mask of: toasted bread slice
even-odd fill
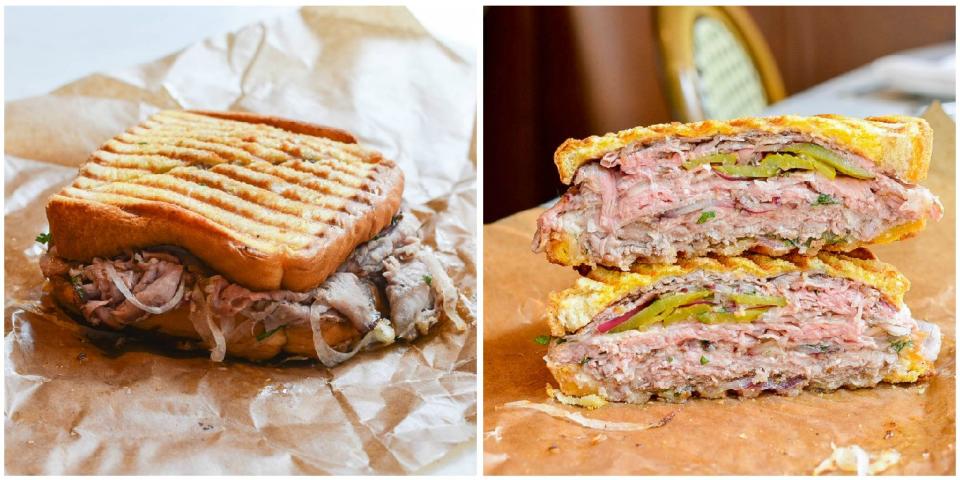
[[[859,249],[847,254],[839,254],[823,252],[814,257],[795,255],[777,258],[758,255],[749,255],[737,257],[702,257],[686,260],[676,264],[636,264],[630,273],[598,267],[593,269],[584,277],[579,278],[573,287],[551,294],[546,314],[552,336],[560,336],[575,332],[587,324],[598,314],[610,305],[636,292],[667,278],[685,276],[700,270],[728,274],[741,277],[772,278],[789,272],[815,272],[848,279],[876,288],[888,302],[899,309],[903,304],[903,297],[910,285],[909,281],[892,265],[879,261],[866,249]]]
[[[46,207],[53,244],[64,258],[85,261],[95,257],[112,257],[127,250],[159,245],[175,245],[186,249],[231,280],[253,290],[287,289],[301,291],[315,288],[345,260],[352,250],[388,225],[400,206],[404,177],[397,165],[376,152],[356,144],[356,138],[344,131],[305,123],[244,113],[164,111],[106,142],[84,163],[76,180],[51,198]]]
[[[638,127],[601,136],[592,136],[582,140],[568,139],[555,151],[554,160],[564,184],[570,184],[578,168],[582,165],[599,159],[608,153],[633,145],[647,145],[669,137],[692,138],[708,138],[719,135],[738,135],[754,132],[774,134],[796,133],[805,134],[872,161],[885,173],[906,183],[914,184],[926,178],[932,151],[932,130],[927,122],[920,118],[904,116],[884,116],[862,119],[833,115],[822,115],[806,117],[788,115],[781,116],[746,118],[724,121],[711,120],[685,124],[675,122],[647,127]]]

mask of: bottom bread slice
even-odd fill
[[[871,387],[881,382],[913,382],[933,372],[933,363],[940,349],[940,333],[935,325],[915,320],[900,298],[905,287],[888,288],[908,282],[890,266],[874,260],[822,253],[818,259],[804,260],[794,267],[756,268],[774,260],[757,256],[746,259],[755,268],[741,269],[727,259],[699,260],[699,267],[674,268],[675,272],[631,290],[615,284],[633,281],[636,274],[595,271],[574,288],[554,296],[551,316],[592,314],[587,323],[576,331],[552,338],[545,361],[564,394],[580,396],[594,394],[611,401],[642,403],[654,398],[681,402],[692,396],[715,398],[732,395],[751,397],[766,391],[792,396],[807,388],[824,390]],[[620,292],[600,306],[591,306],[604,286]],[[818,268],[828,264],[838,268]]]
[[[361,351],[390,344],[397,340],[412,340],[426,333],[444,315],[463,329],[457,310],[458,292],[430,248],[419,242],[419,223],[410,212],[401,212],[392,224],[373,239],[357,248],[340,268],[318,287],[304,292],[287,290],[251,291],[216,274],[183,249],[166,246],[136,251],[110,259],[96,258],[86,263],[68,261],[57,256],[55,247],[41,259],[41,268],[49,281],[48,290],[53,299],[71,315],[95,327],[118,330],[129,328],[197,341],[211,351],[211,358],[219,362],[227,355],[261,361],[284,354],[317,358],[325,365],[334,366]]]

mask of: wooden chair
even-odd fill
[[[760,114],[765,107],[785,97],[783,82],[775,61],[760,31],[744,7],[684,6],[655,7],[654,23],[663,70],[663,79],[669,102],[675,116],[685,122],[709,119],[726,119]]]

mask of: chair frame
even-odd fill
[[[771,104],[785,98],[784,84],[775,60],[762,34],[744,7],[730,6],[655,6],[654,27],[658,40],[664,82],[671,109],[676,117],[685,122],[705,120],[705,116],[697,85],[699,78],[694,61],[693,50],[693,24],[699,18],[705,16],[721,21],[744,47],[758,71],[767,101]]]

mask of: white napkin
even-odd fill
[[[906,93],[928,96],[933,98],[950,99],[955,98],[955,53],[936,58],[919,58],[914,56],[894,55],[883,57],[875,61],[871,66],[877,78],[890,88]]]

